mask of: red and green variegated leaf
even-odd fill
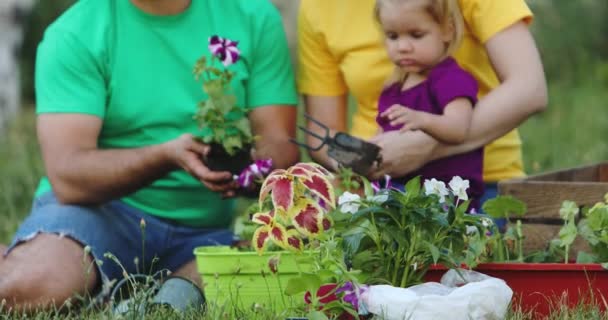
[[[293,209],[292,218],[293,224],[299,232],[309,237],[313,237],[319,234],[323,229],[323,220],[324,216],[322,208],[317,204],[312,201],[303,198],[303,201],[299,201],[297,205]]]
[[[270,225],[273,223],[274,219],[274,211],[270,211],[268,212],[264,212],[256,213],[251,217],[252,222],[259,224],[266,225]]]
[[[288,173],[293,176],[301,179],[302,180],[308,180],[312,174],[316,172],[317,171],[312,171],[300,166],[300,163],[293,166],[288,169]]]
[[[285,174],[286,171],[282,169],[276,169],[267,176],[262,185],[260,190],[259,199],[259,203],[260,207],[262,206],[263,202],[266,198],[267,196],[273,188],[276,181],[287,176]]]
[[[287,211],[293,206],[294,186],[294,181],[286,177],[282,177],[277,180],[274,185],[271,193],[273,205],[276,210],[283,210]]]
[[[262,226],[255,230],[253,237],[252,238],[252,245],[257,252],[261,255],[262,254],[270,239],[269,227],[267,226]]]
[[[277,209],[276,212],[277,213],[275,219],[275,221],[279,222],[285,225],[289,225],[291,220],[291,217],[289,216],[287,211],[281,209]],[[275,212],[275,210],[272,211]]]
[[[270,237],[273,242],[278,245],[282,247],[286,247],[287,235],[287,231],[284,226],[280,225],[282,224],[275,223],[270,227]]]
[[[322,223],[322,227],[324,231],[329,230],[333,224],[331,220],[327,217],[324,217]]]
[[[299,252],[303,250],[304,246],[303,242],[297,230],[293,229],[287,231],[287,236],[286,245],[285,249],[296,251],[300,251]]]
[[[311,175],[311,179],[302,181],[302,182],[312,193],[320,198],[328,205],[332,208],[335,208],[336,204],[335,194],[333,187],[331,183],[325,176],[318,174]]]
[[[307,162],[305,163],[299,163],[295,165],[308,171],[314,173],[318,173],[322,175],[327,177],[329,179],[333,179],[333,174],[324,167],[322,165],[315,163],[311,162]]]

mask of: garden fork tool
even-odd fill
[[[318,151],[327,144],[328,148],[327,154],[334,159],[342,166],[350,168],[355,172],[362,175],[367,174],[373,165],[379,165],[382,161],[380,153],[380,147],[374,144],[362,140],[343,132],[337,132],[334,137],[330,137],[329,128],[319,121],[313,118],[309,114],[304,114],[305,118],[323,129],[325,132],[323,136],[311,131],[304,127],[298,125],[298,128],[307,134],[321,141],[319,145],[315,147],[299,142],[294,139],[290,139],[290,141],[310,151]]]

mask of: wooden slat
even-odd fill
[[[596,182],[601,181],[599,177],[600,170],[608,170],[608,163],[601,163],[597,164],[585,166],[562,170],[548,172],[543,174],[533,175],[526,178],[523,180],[532,181],[581,181]]]
[[[498,186],[500,194],[514,196],[527,204],[527,217],[535,217],[550,218],[559,216],[559,209],[563,201],[568,200],[574,201],[579,205],[592,205],[602,200],[604,195],[608,192],[608,183],[592,182],[562,182],[540,181],[528,181],[522,179],[500,182]]]
[[[599,182],[607,182],[608,184],[608,164],[603,164],[599,166],[598,174],[598,178]]]

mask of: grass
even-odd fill
[[[606,113],[608,95],[605,82],[596,82],[591,80],[585,83],[577,84],[555,84],[550,86],[550,103],[547,111],[528,120],[521,128],[521,132],[523,143],[523,151],[525,166],[528,173],[536,173],[544,171],[583,165],[608,160],[608,144],[604,142],[608,134],[608,117]]]
[[[524,143],[524,158],[526,169],[531,173],[583,165],[596,162],[608,160],[608,145],[604,140],[608,133],[608,119],[605,115],[605,101],[608,101],[608,93],[605,89],[605,82],[591,78],[587,81],[571,84],[564,82],[553,83],[550,87],[550,104],[547,111],[528,120],[520,129]],[[8,243],[17,227],[30,209],[33,192],[43,171],[43,167],[35,135],[34,112],[29,105],[12,123],[8,132],[0,137],[0,209],[0,243]],[[186,312],[178,317],[184,319],[285,319],[285,314],[263,310],[243,310],[237,311],[212,310],[206,315],[199,311]],[[549,319],[608,319],[608,314],[600,312],[598,306],[582,305],[570,310],[557,302],[553,307],[553,312]],[[41,313],[29,318],[36,319],[105,319],[112,318],[109,308],[99,310],[82,310],[66,314],[56,314],[52,312]],[[165,319],[171,316],[166,310],[157,310],[146,315],[146,319]],[[0,319],[9,319],[28,318],[5,310],[0,310]],[[513,311],[507,319],[531,319],[532,316],[521,311]],[[130,319],[139,318],[134,314]]]

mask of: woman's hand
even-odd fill
[[[401,177],[421,167],[425,164],[433,159],[435,150],[440,144],[438,141],[421,131],[408,131],[404,132],[396,131],[391,131],[377,135],[369,141],[381,146],[382,164],[368,175],[370,179],[375,180],[383,178],[385,174],[395,177]]]

